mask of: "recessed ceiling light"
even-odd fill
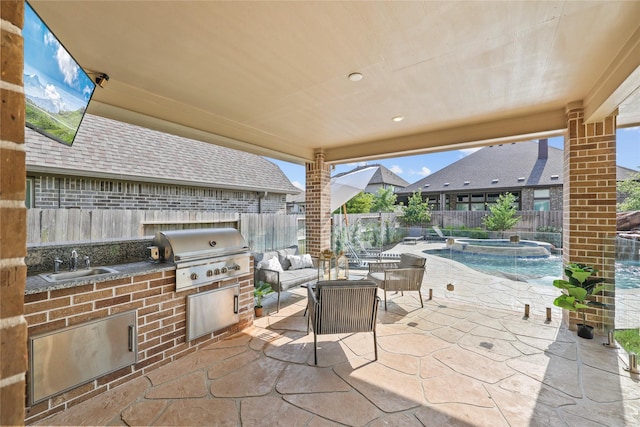
[[[359,81],[363,79],[363,75],[361,73],[355,72],[348,75],[349,80],[355,82]]]
[[[404,120],[404,116],[398,115],[400,116],[396,116],[391,119],[395,122],[399,122],[403,120]]]

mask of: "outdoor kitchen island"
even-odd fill
[[[176,268],[180,269],[179,262],[142,262],[110,266],[118,272],[99,277],[70,280],[51,283],[39,276],[28,277],[24,300],[29,339],[29,372],[27,380],[26,424],[32,423],[102,393],[213,343],[239,332],[253,323],[253,265],[247,252],[246,268],[232,265],[244,265],[244,259],[228,266],[229,273],[216,275],[204,271],[210,280],[176,291]],[[227,316],[219,329],[211,330],[221,323],[212,322],[200,314],[189,316],[189,310],[199,310],[213,313],[217,310],[207,309],[213,295],[224,294],[231,299],[232,324]],[[193,332],[188,340],[189,328]]]

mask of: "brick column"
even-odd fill
[[[607,284],[614,284],[615,278],[616,196],[616,112],[601,122],[585,124],[582,103],[577,101],[567,107],[568,136],[565,140],[564,154],[563,225],[563,265],[574,262],[592,265],[601,271],[597,275],[605,278]],[[586,321],[600,333],[614,326],[615,312],[615,292],[611,291],[596,299],[611,305],[606,309],[588,309]],[[570,325],[577,323],[582,319],[573,311],[569,317]]]
[[[24,260],[26,253],[26,209],[24,204],[26,180],[25,150],[24,146],[25,106],[23,87],[23,40],[21,31],[23,26],[24,12],[24,0],[1,0],[0,5],[0,138],[0,425],[24,425],[25,379],[27,367],[27,326],[24,316],[24,294],[26,279],[26,267]]]
[[[322,250],[330,249],[331,245],[330,178],[330,166],[324,162],[324,152],[318,149],[315,154],[315,162],[306,164],[306,249],[307,253],[318,256]]]

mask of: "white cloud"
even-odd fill
[[[418,175],[424,177],[430,175],[432,172],[428,167],[424,166],[418,171],[412,170],[409,171],[410,176],[411,175]]]
[[[392,167],[391,165],[390,171],[396,174],[401,174],[403,173],[403,169],[399,166],[397,165],[393,165]]]
[[[423,177],[426,176],[430,175],[432,172],[430,169],[425,166],[423,166],[419,172],[416,174],[423,176]]]
[[[622,130],[625,132],[635,132],[640,133],[640,127],[631,127],[629,128],[623,128]]]
[[[303,185],[298,181],[293,181],[292,184],[294,186],[297,188],[302,190],[305,191],[305,186]]]

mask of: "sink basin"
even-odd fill
[[[85,269],[81,269],[74,271],[54,273],[40,274],[42,278],[49,282],[58,282],[66,280],[89,278],[111,274],[118,273],[118,271],[114,269],[106,267],[94,267],[96,268]]]

